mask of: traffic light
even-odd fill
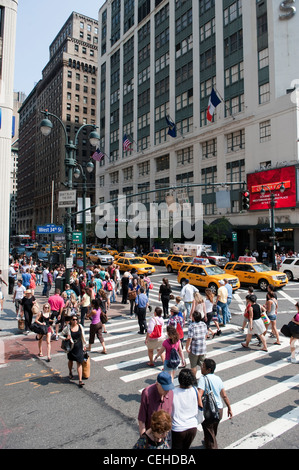
[[[250,194],[248,190],[242,192],[242,209],[244,210],[248,210],[250,206]]]

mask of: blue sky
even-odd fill
[[[48,1],[40,0],[19,0],[17,22],[14,90],[23,92],[27,95],[31,92],[35,85],[42,77],[42,71],[49,59],[49,46],[73,10],[97,20],[99,8],[106,2],[103,0],[53,0]]]

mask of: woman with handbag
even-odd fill
[[[154,313],[153,317],[149,320],[147,328],[147,333],[145,343],[148,349],[149,362],[146,364],[151,367],[154,367],[154,363],[153,358],[154,350],[159,350],[161,347],[165,338],[163,330],[164,325],[164,321],[162,317],[162,310],[160,307],[156,307]],[[163,352],[162,357],[162,361],[164,362],[165,357]]]
[[[229,420],[234,416],[221,378],[214,374],[216,364],[213,359],[205,359],[201,367],[201,372],[202,374],[198,382],[198,392],[199,406],[203,408],[204,420],[202,423],[202,427],[204,432],[204,440],[206,449],[218,449],[218,445],[216,439],[219,422],[221,421],[223,414],[223,404],[222,400],[226,403]],[[213,410],[210,405],[210,398],[215,406]]]
[[[87,351],[91,351],[91,345],[94,344],[95,336],[97,336],[104,350],[100,353],[102,354],[107,354],[106,348],[103,336],[103,324],[101,320],[101,314],[102,312],[100,307],[100,303],[99,299],[95,299],[91,301],[91,311],[88,315],[89,318],[91,318],[90,330],[89,335],[89,344],[87,350]]]
[[[248,316],[249,314],[248,321],[249,319],[248,333],[246,337],[245,343],[240,343],[244,348],[248,348],[250,342],[253,335],[257,335],[263,346],[262,351],[268,352],[267,348],[266,339],[264,335],[266,330],[265,325],[261,317],[262,312],[264,312],[265,308],[256,303],[257,299],[256,295],[249,295],[248,301],[250,305],[248,311]]]
[[[133,278],[131,282],[128,285],[128,298],[130,302],[130,317],[133,318],[134,309],[135,305],[135,301],[139,292],[140,286],[137,278]]]
[[[51,318],[51,307],[47,302],[43,307],[43,311],[38,314],[35,320],[34,324],[40,327],[39,330],[41,332],[37,334],[38,346],[39,351],[38,356],[43,358],[42,348],[42,344],[44,336],[46,336],[47,348],[47,361],[50,362],[51,360],[51,337],[54,332],[52,327],[53,321]]]
[[[67,356],[68,358],[69,378],[73,379],[72,369],[73,367],[73,362],[77,362],[77,369],[79,381],[79,386],[81,389],[84,385],[82,378],[82,366],[84,359],[84,351],[86,351],[86,343],[83,326],[79,324],[77,315],[73,315],[70,320],[70,324],[67,325],[63,330],[60,335],[63,339],[68,340],[72,343],[72,349],[68,352]]]

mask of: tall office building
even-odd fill
[[[85,124],[96,125],[96,101],[98,46],[98,21],[73,11],[51,44],[49,50],[50,55],[49,61],[42,72],[42,77],[25,101],[19,111],[20,115],[18,181],[18,233],[34,235],[37,226],[51,223],[58,224],[64,224],[64,209],[58,209],[58,193],[66,188],[62,185],[68,180],[65,171],[65,152],[66,136],[63,128],[55,118],[50,117],[53,127],[51,134],[47,138],[40,133],[40,123],[44,117],[40,111],[47,110],[57,116],[64,125],[69,142],[74,141],[78,130]],[[81,165],[88,162],[94,150],[90,145],[88,137],[93,127],[89,127],[80,132],[78,141],[77,160]],[[91,197],[93,202],[95,176],[87,173],[87,197]],[[78,179],[78,196],[82,195],[82,180]]]
[[[99,44],[98,120],[101,130],[102,148],[108,156],[97,169],[97,202],[111,201],[121,194],[126,195],[128,204],[133,199],[131,194],[142,193],[137,200],[144,203],[165,201],[170,192],[179,203],[187,199],[193,204],[203,202],[204,221],[209,224],[223,216],[227,217],[238,235],[241,250],[246,247],[262,249],[269,246],[269,203],[253,204],[259,197],[261,186],[257,189],[249,211],[243,212],[240,203],[241,183],[256,180],[249,176],[252,172],[269,185],[282,180],[281,167],[291,167],[292,177],[287,179],[293,195],[286,189],[284,197],[289,202],[281,205],[277,198],[275,216],[280,246],[299,250],[299,221],[297,205],[298,123],[298,101],[294,81],[298,76],[299,51],[296,45],[299,38],[299,15],[296,10],[296,2],[281,2],[277,0],[246,1],[241,0],[113,0],[105,3],[99,12],[99,27],[102,32]],[[207,118],[208,104],[213,88],[221,101],[211,123]],[[227,186],[229,203],[222,209],[216,194],[226,183],[236,183]],[[169,116],[177,128],[177,138],[170,137],[165,116]],[[147,192],[169,187],[174,188],[199,183],[183,191]],[[123,135],[132,142],[131,150],[123,151]],[[216,183],[220,186],[208,186]]]
[[[16,27],[18,2],[17,0],[0,0],[0,195],[0,219],[1,223],[0,232],[0,268],[4,274],[4,278],[7,279],[7,275],[9,256],[9,222],[10,200],[10,168],[11,148],[13,105],[13,88],[14,66]]]

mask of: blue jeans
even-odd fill
[[[43,291],[42,294],[43,296],[47,294],[48,284],[48,282],[43,281],[44,283]]]
[[[228,297],[227,302],[227,320],[230,321],[231,319],[231,313],[229,307],[230,303],[231,305],[232,299],[231,297]]]
[[[190,314],[193,302],[184,302],[186,309],[186,323],[189,320],[190,316]]]
[[[222,312],[223,321],[223,324],[226,325],[227,321],[228,312],[227,303],[225,303],[218,301],[217,304],[217,312],[219,320],[220,322],[220,308]]]

